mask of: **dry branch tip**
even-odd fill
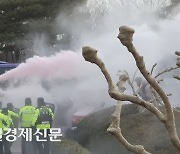
[[[135,31],[135,30],[127,26],[121,26],[119,29],[119,33],[118,37],[123,45],[126,46],[130,45],[131,44],[132,44],[133,39],[133,35]]]
[[[176,61],[176,64],[179,68],[180,66],[180,57],[178,57]]]
[[[180,56],[180,52],[178,51],[177,51],[174,53],[178,56]]]
[[[82,48],[82,54],[85,60],[90,62],[93,63],[96,61],[97,57],[97,52],[99,52],[95,49],[91,47],[87,46],[83,47]]]

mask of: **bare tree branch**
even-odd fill
[[[117,101],[117,103],[116,108],[114,112],[111,116],[111,123],[108,129],[108,130],[110,133],[112,129],[116,129],[116,127],[119,131],[120,129],[120,118],[122,106],[122,101]],[[130,78],[126,75],[124,74],[119,77],[119,82],[117,84],[119,92],[122,93],[126,90],[125,86],[125,82]]]
[[[138,96],[136,92],[135,93],[135,89],[132,82],[131,81],[131,80],[127,71],[124,70],[124,71],[128,77],[128,83],[132,89],[133,93],[134,96]],[[136,72],[135,71],[135,73],[136,73]],[[135,74],[134,75],[135,77]]]
[[[128,142],[127,141],[123,136],[121,133],[121,130],[117,128],[115,129],[115,128],[108,131],[111,131],[111,134],[115,136],[127,149],[128,150],[135,153],[136,154],[150,154],[150,153],[146,151],[142,145],[133,145]]]
[[[179,68],[180,66],[180,57],[178,57],[176,61],[176,64]]]
[[[106,68],[104,63],[102,61],[97,55],[97,50],[86,46],[87,47],[83,47],[82,50],[83,58],[84,56],[85,60],[95,64],[100,68],[106,79],[108,84],[108,91],[110,96],[116,100],[125,101],[129,101],[135,104],[140,105],[144,107],[148,110],[153,113],[163,122],[164,122],[166,118],[165,118],[164,114],[163,114],[152,104],[151,103],[144,100],[135,96],[128,95],[119,93],[116,89],[111,77]]]
[[[180,56],[180,52],[178,51],[177,51],[174,53],[178,56]]]
[[[82,53],[85,60],[95,64],[100,68],[106,79],[108,84],[109,90],[109,95],[116,100],[123,101],[129,101],[136,104],[143,106],[150,111],[156,115],[160,120],[164,122],[166,120],[165,117],[154,105],[139,98],[134,96],[128,95],[123,94],[116,90],[115,85],[112,80],[110,75],[107,70],[104,63],[102,61],[97,55],[97,50],[94,49],[90,47],[83,47],[82,49]],[[119,141],[129,148],[126,148],[131,151],[135,150],[133,151],[136,153],[147,154],[149,153],[144,150],[143,146],[137,145],[136,148],[133,148],[134,146],[128,143],[124,137],[122,136],[120,128],[115,128],[108,130],[115,136],[116,136]],[[118,105],[115,112],[116,112],[116,116],[111,116],[111,120],[115,121],[117,121],[113,123],[114,127],[119,125],[119,119],[117,119],[117,116],[120,116],[120,113],[117,113],[118,109],[120,112],[121,108],[121,102],[118,102]],[[118,89],[121,91],[126,90],[124,88]]]
[[[154,78],[156,78],[163,74],[167,72],[170,72],[171,71],[179,68],[179,66],[175,66],[177,67],[172,67],[161,72],[157,74]]]
[[[180,76],[174,75],[173,77],[178,80],[180,81]]]
[[[119,33],[118,37],[123,45],[127,47],[128,51],[131,52],[134,57],[137,66],[144,77],[149,83],[157,92],[164,102],[166,106],[166,108],[171,114],[173,113],[171,107],[170,103],[168,99],[168,98],[165,93],[154,78],[151,75],[147,70],[145,66],[145,64],[142,56],[140,56],[138,52],[136,50],[132,42],[133,40],[134,29],[130,28],[126,26],[123,26],[119,28],[120,33]]]
[[[117,101],[117,103],[116,108],[114,112],[111,116],[111,123],[108,129],[106,130],[109,132],[113,135],[116,136],[116,137],[126,148],[127,149],[132,152],[139,154],[151,154],[145,150],[143,146],[139,145],[133,145],[128,142],[124,137],[121,132],[120,123],[120,118],[122,106],[122,101]],[[128,79],[129,81],[129,76],[126,74],[124,74],[119,77],[119,82],[117,84],[119,92],[122,93],[125,91],[125,83]]]
[[[151,72],[151,76],[153,72],[155,67],[157,66],[157,63],[155,63],[152,67]]]
[[[163,81],[165,80],[162,79],[157,80],[158,84],[159,83]]]
[[[147,70],[142,55],[141,57],[132,43],[133,39],[134,29],[130,28],[126,26],[123,26],[119,28],[119,33],[118,37],[123,45],[127,47],[128,51],[132,54],[136,62],[136,64],[142,74],[146,80],[150,85],[155,92],[155,95],[157,95],[156,99],[161,99],[164,104],[165,110],[166,113],[164,114],[159,110],[151,103],[135,96],[123,94],[124,93],[120,92],[125,90],[124,86],[119,89],[119,92],[116,88],[109,73],[106,68],[104,63],[103,62],[97,55],[97,50],[87,46],[82,48],[82,53],[85,60],[95,64],[100,68],[107,81],[108,85],[108,91],[110,96],[116,100],[118,100],[116,111],[116,115],[111,117],[111,121],[112,119],[114,121],[113,126],[117,126],[115,127],[111,130],[112,134],[117,137],[119,141],[124,142],[123,145],[127,146],[127,149],[131,151],[135,150],[134,146],[128,143],[124,137],[122,136],[121,131],[118,127],[120,120],[121,119],[116,119],[118,115],[120,118],[121,104],[122,106],[121,101],[129,101],[135,104],[142,106],[148,110],[153,113],[162,121],[165,126],[169,136],[170,140],[175,147],[180,151],[180,141],[177,134],[176,129],[174,116],[173,109],[171,105],[168,97],[161,87],[160,87],[158,83]],[[138,153],[146,153],[146,152],[142,146],[138,147],[139,150]],[[177,59],[177,67],[180,63],[179,62],[180,59]]]
[[[133,85],[135,78],[136,74],[138,70],[138,68],[137,68],[133,76],[132,83]]]
[[[166,111],[166,118],[167,118],[164,123],[167,130],[169,134],[170,139],[173,145],[180,151],[180,141],[177,134],[175,125],[174,114],[169,100],[167,95],[166,94],[156,81],[147,70],[142,56],[140,56],[133,44],[132,42],[133,40],[134,29],[131,28],[126,26],[123,26],[119,28],[119,33],[118,37],[123,45],[127,47],[128,51],[132,54],[136,62],[136,64],[140,71],[144,77],[155,90],[158,94],[162,100],[164,104]]]
[[[158,108],[158,104],[162,104],[160,105],[164,106],[164,105],[161,99],[158,94],[152,87],[151,85],[150,87],[151,91],[155,99],[155,102],[159,103],[157,104],[155,105],[157,105],[156,108],[157,106]],[[152,101],[152,103],[153,103],[153,102]]]

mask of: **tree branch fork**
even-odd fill
[[[82,50],[82,54],[85,60],[92,63],[96,64],[100,69],[105,77],[108,84],[108,89],[109,94],[113,99],[117,100],[117,105],[115,111],[111,117],[111,124],[108,130],[110,132],[129,150],[135,153],[144,154],[150,153],[145,150],[143,146],[139,145],[132,145],[126,141],[126,140],[121,133],[120,124],[120,116],[122,105],[122,101],[128,101],[138,105],[142,106],[157,116],[160,120],[165,126],[167,130],[170,140],[175,147],[180,151],[180,141],[178,136],[177,135],[175,123],[173,110],[167,95],[165,93],[156,80],[152,76],[150,72],[146,69],[145,63],[142,56],[140,56],[133,44],[133,35],[135,32],[135,30],[131,28],[126,26],[123,26],[119,28],[119,33],[118,37],[122,45],[126,46],[128,50],[133,56],[136,62],[137,67],[153,89],[154,89],[161,99],[163,103],[166,110],[165,114],[163,113],[150,102],[148,102],[142,99],[137,96],[128,95],[123,93],[125,91],[120,91],[125,88],[124,84],[127,79],[123,80],[120,80],[121,84],[121,85],[118,90],[112,80],[112,79],[103,62],[97,55],[98,51],[95,49],[88,46],[83,47]],[[177,67],[179,63],[177,59]]]

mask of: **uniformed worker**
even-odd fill
[[[14,107],[12,103],[7,103],[8,115],[10,118],[16,117],[20,117],[19,116],[18,114],[14,112]]]
[[[14,107],[12,103],[7,103],[8,115],[13,121],[13,123],[15,128],[18,128],[19,120],[19,114],[14,112]]]
[[[11,152],[11,148],[12,142],[10,142],[6,139],[6,135],[4,135],[7,131],[8,128],[13,128],[13,124],[12,120],[8,115],[8,110],[7,108],[3,108],[0,114],[0,137],[1,135],[0,139],[2,139],[2,141],[0,141],[0,154],[12,154]]]
[[[36,129],[40,129],[40,132],[45,133],[47,133],[47,137],[43,138],[47,141],[38,141],[36,142],[37,146],[37,151],[38,149],[39,154],[49,154],[49,150],[50,142],[48,134],[49,134],[49,130],[51,127],[52,122],[54,118],[54,115],[51,109],[52,108],[47,107],[44,101],[44,98],[43,97],[39,97],[37,100],[37,106],[36,113],[34,118],[33,123],[36,127]]]
[[[30,128],[32,127],[32,123],[33,117],[34,116],[36,112],[36,108],[32,106],[31,98],[27,97],[26,99],[25,97],[25,106],[22,107],[19,112],[20,122],[21,124],[21,128]],[[27,142],[26,142],[24,137],[22,137],[21,142],[21,144],[22,154],[25,154]]]

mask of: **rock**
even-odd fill
[[[166,130],[163,124],[151,113],[147,111],[140,113],[138,111],[137,106],[133,104],[123,105],[121,117],[121,127],[122,133],[127,140],[132,144],[139,144],[143,145],[146,150],[152,153],[161,154],[167,154],[172,153],[174,154],[179,153],[173,146],[170,141]],[[129,154],[130,152],[124,148],[121,144],[116,138],[106,131],[110,123],[110,115],[114,112],[115,107],[111,107],[102,110],[93,114],[81,121],[75,133],[78,138],[79,143],[82,145],[94,154],[118,154],[120,153],[125,154]],[[175,112],[176,123],[177,129],[178,134],[180,134],[180,112]]]

